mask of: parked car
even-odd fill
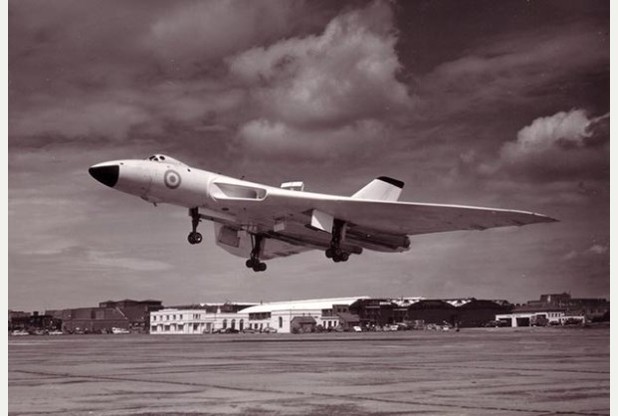
[[[214,331],[212,332],[215,334],[235,334],[240,332],[236,329],[228,328],[221,328]]]
[[[504,327],[509,326],[508,322],[501,320],[493,320],[488,322],[483,325],[485,327]]]

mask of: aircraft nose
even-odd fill
[[[103,166],[93,166],[89,168],[89,173],[93,178],[102,183],[110,187],[114,187],[118,181],[119,175],[119,165],[105,165]]]

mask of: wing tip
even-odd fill
[[[559,222],[561,221],[557,219],[546,215],[534,213],[531,214],[539,221],[536,222],[541,222],[550,223],[555,222]]]
[[[377,178],[377,179],[390,184],[397,187],[401,189],[405,186],[404,182],[390,177],[385,176],[381,176]]]

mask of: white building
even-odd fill
[[[334,328],[339,325],[339,319],[338,312],[347,312],[347,308],[359,299],[364,299],[369,297],[352,297],[348,298],[338,298],[276,302],[265,303],[260,305],[253,306],[243,310],[242,312],[248,314],[248,328],[260,331],[268,328],[272,328],[281,333],[288,333],[292,332],[292,320],[296,317],[310,317],[314,319],[317,325],[321,325],[324,329]]]
[[[222,313],[220,308],[215,312],[208,312],[206,307],[186,309],[169,308],[151,312],[150,334],[198,334],[211,333],[223,330],[245,331],[250,330],[259,332],[268,331],[283,333],[292,333],[292,320],[297,317],[310,317],[315,320],[316,325],[321,325],[326,329],[338,327],[340,319],[338,313],[347,312],[350,305],[360,299],[365,299],[369,297],[355,297],[271,302],[248,307],[238,311]]]
[[[528,310],[514,311],[508,314],[499,314],[494,318],[498,321],[504,321],[509,322],[511,327],[529,326],[533,326],[541,323],[551,325],[563,325],[569,322],[578,321],[585,324],[585,316],[580,316],[566,315],[564,310],[559,310],[547,309],[545,310]]]
[[[245,327],[248,316],[241,313],[229,312],[221,313],[220,308],[215,312],[209,312],[204,308],[181,309],[171,308],[168,308],[157,311],[151,312],[150,317],[150,334],[199,334],[210,333],[224,329],[231,328],[229,329],[242,331]]]

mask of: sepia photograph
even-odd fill
[[[7,4],[8,213],[8,404],[8,415],[178,416],[183,415],[598,415],[610,415],[610,0],[340,0],[9,0]]]

